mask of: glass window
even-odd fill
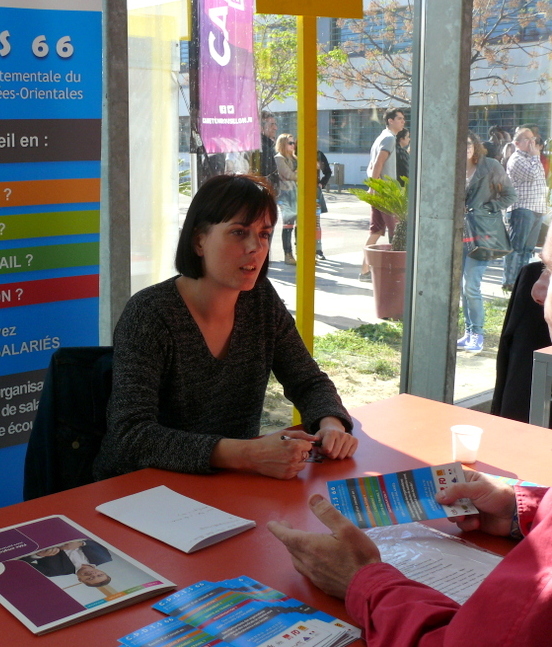
[[[278,132],[280,133],[285,132],[293,134],[295,136],[297,136],[297,111],[291,112],[275,112],[278,124]]]
[[[128,0],[128,15],[130,178],[131,262],[131,288],[133,293],[174,274],[173,261],[178,235],[179,195],[179,154],[180,138],[178,114],[179,86],[177,81],[181,66],[181,55],[184,50],[180,45],[182,12],[180,2],[161,2],[151,6],[145,6],[135,0]]]
[[[179,116],[179,153],[190,153],[190,120],[189,116]]]
[[[362,20],[345,19],[334,19],[332,23],[331,42],[333,47],[347,46],[354,50],[353,55],[361,56],[368,49],[377,49],[388,54],[412,47],[412,10],[411,6],[401,7],[394,3],[389,3],[388,9],[384,10],[380,9],[372,11]]]
[[[382,131],[384,108],[375,109],[359,109],[336,110],[331,111],[329,133],[329,152],[342,153],[346,152],[368,154],[373,143]],[[408,123],[410,109],[397,106],[403,110]]]
[[[497,216],[502,218],[514,244],[514,252],[501,258],[485,262],[468,257],[464,264],[460,335],[466,331],[472,335],[471,345],[464,346],[466,335],[462,337],[457,357],[455,398],[468,397],[495,387],[497,353],[506,311],[513,294],[512,288],[523,267],[539,261],[538,256],[546,227],[546,212],[551,208],[545,180],[549,165],[545,143],[551,133],[550,89],[548,82],[551,22],[540,1],[511,2],[500,12],[503,3],[479,4],[474,8],[473,29],[474,54],[472,58],[469,128],[486,145],[488,157],[495,157],[503,166],[518,196],[503,201]],[[520,177],[520,154],[514,156],[516,131],[523,125],[528,125],[540,140],[542,151],[525,159],[540,157],[542,181],[535,179],[523,186]],[[506,376],[504,368],[509,350],[505,346],[503,359],[498,367],[500,382],[506,379],[517,386],[519,403],[523,398],[518,394],[531,383],[531,373]],[[477,204],[472,204],[468,185],[467,207],[478,208]],[[536,331],[544,325],[542,318],[533,322]],[[467,183],[474,168],[470,166],[468,153]],[[538,203],[539,215],[534,209],[524,210]],[[496,395],[502,400],[502,385]],[[528,343],[524,352],[532,354]],[[481,344],[472,342],[477,335]],[[507,334],[516,335],[514,327]],[[528,414],[528,391],[525,405]],[[512,401],[511,393],[504,399]]]
[[[346,56],[340,63],[324,71],[325,86],[318,100],[318,146],[328,161],[333,175],[323,189],[316,246],[325,258],[316,264],[316,352],[324,367],[339,381],[347,404],[352,405],[398,392],[401,321],[385,321],[376,314],[373,282],[359,279],[372,217],[370,207],[350,194],[349,188],[363,188],[371,146],[384,128],[384,111],[391,106],[402,109],[409,125],[412,72],[413,4],[379,0],[377,9],[361,20],[328,19],[323,30],[329,48],[341,48]],[[160,217],[169,218],[163,226],[168,240],[174,237],[173,211],[184,215],[188,198],[181,196],[179,204],[153,184],[163,177],[162,184],[176,191],[178,173],[190,168],[190,125],[188,91],[190,60],[188,44],[170,36],[161,46],[172,55],[164,60],[158,48],[164,37],[156,16],[151,32],[130,29],[132,163],[134,200],[133,210],[155,212],[155,219],[142,220],[136,234],[149,241]],[[511,138],[520,124],[534,124],[544,141],[551,136],[550,90],[548,86],[551,20],[538,1],[511,0],[507,13],[498,11],[503,3],[477,3],[473,19],[474,46],[484,45],[473,58],[468,128],[486,142],[497,127]],[[457,352],[456,399],[494,387],[497,347],[510,293],[503,291],[504,258],[486,265],[481,281],[485,340],[482,353]],[[285,264],[281,218],[272,242],[270,277],[292,313],[295,308],[295,266]],[[276,115],[277,133],[298,134],[293,85],[267,107]],[[219,173],[228,168],[226,154],[214,154],[204,158],[206,173]],[[238,159],[251,169],[259,168],[259,151],[249,151]],[[278,35],[266,41],[274,44],[284,38],[288,44],[288,24],[276,21]],[[140,263],[158,253],[132,247]],[[366,343],[374,340],[385,345],[366,351]],[[455,137],[455,133],[438,133],[445,143]],[[389,245],[388,230],[375,244]],[[336,336],[332,341],[322,340],[324,331]],[[286,49],[286,65],[294,54],[291,48]],[[277,72],[278,59],[276,54],[270,64]],[[164,259],[172,257],[161,244]],[[183,88],[174,83],[175,71]],[[461,337],[465,318],[460,314]],[[292,250],[296,254],[295,239],[292,234]],[[383,74],[373,74],[378,65]],[[175,101],[180,102],[176,117]]]

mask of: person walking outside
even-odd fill
[[[484,215],[502,219],[502,212],[516,200],[516,193],[502,165],[495,159],[487,158],[482,144],[475,134],[469,131],[467,141],[466,190],[465,206],[466,214],[470,211],[483,211]],[[484,339],[484,309],[480,283],[489,261],[475,259],[468,256],[466,243],[464,244],[461,294],[463,311],[465,320],[465,334],[457,341],[457,348],[470,352],[479,352],[483,349]]]
[[[546,211],[546,204],[547,188],[544,170],[536,143],[536,137],[529,128],[519,128],[514,136],[515,151],[508,160],[507,167],[507,173],[517,193],[517,199],[511,208],[507,228],[514,251],[505,257],[504,262],[503,290],[510,293],[521,268],[529,263],[538,239],[541,227],[543,215]]]
[[[325,155],[322,151],[318,150],[317,153],[317,199],[316,222],[316,260],[326,260],[322,248],[321,214],[328,212],[327,206],[322,191],[326,186],[332,174],[331,168]]]
[[[297,160],[295,152],[295,139],[290,133],[283,133],[276,139],[276,153],[275,157],[279,178],[279,186],[280,190],[277,202],[282,218],[282,241],[285,260],[286,265],[297,265],[293,253],[292,240],[297,218]]]
[[[263,110],[261,114],[261,122],[262,126],[261,139],[261,175],[265,177],[271,184],[276,194],[278,193],[279,177],[275,160],[275,151],[274,147],[277,130],[277,124],[275,116],[271,112]]]
[[[408,149],[410,144],[410,134],[408,129],[402,129],[396,136],[396,165],[397,179],[402,186],[404,186],[404,180],[400,179],[403,177],[409,177],[409,153]]]
[[[367,170],[367,177],[372,178],[382,178],[387,176],[393,179],[397,179],[396,164],[396,135],[404,129],[405,121],[404,111],[397,109],[388,109],[384,115],[384,119],[386,127],[373,143],[370,153],[370,160]],[[391,241],[395,227],[395,218],[372,207],[371,214],[370,234],[365,246],[374,244],[387,230]],[[359,281],[370,281],[369,263],[365,255],[359,277]]]

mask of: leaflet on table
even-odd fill
[[[310,619],[318,619],[330,624],[336,620],[332,617],[292,598],[284,597],[278,600],[259,600],[242,591],[236,591],[219,583],[201,582],[177,593],[154,605],[155,608],[195,626],[199,626],[208,633],[230,643],[236,647],[250,647],[259,645],[298,622],[308,623]]]
[[[33,633],[40,634],[69,625],[174,588],[174,584],[91,533],[64,516],[51,516],[0,529],[0,602]]]
[[[483,580],[501,561],[502,557],[478,547],[458,537],[443,533],[416,522],[414,523],[368,529],[366,533],[378,546],[383,561],[391,564],[409,578],[427,585],[441,592],[460,604],[464,603],[472,594]]]
[[[119,639],[119,642],[128,647],[162,647],[167,644],[173,647],[231,647],[231,646],[197,628],[190,625],[174,617],[166,617],[127,635]]]
[[[477,510],[468,499],[460,499],[452,505],[440,505],[435,500],[435,493],[457,482],[465,482],[461,463],[452,463],[436,466],[431,466],[377,476],[369,476],[327,482],[331,504],[360,528],[368,528],[462,515],[476,514]]]
[[[228,513],[182,495],[165,486],[159,486],[99,505],[96,510],[120,522],[185,552],[190,553],[226,539],[254,527],[255,522]]]
[[[264,642],[258,647],[301,647],[301,645],[307,644],[311,647],[330,647],[337,644],[342,644],[341,639],[342,631],[336,626],[314,619],[310,619],[306,622],[300,621]]]
[[[119,639],[122,644],[128,647],[231,647],[231,645],[213,637],[198,629],[173,617],[167,617]],[[331,647],[336,635],[340,632],[339,628],[312,620],[307,624],[299,622],[260,645],[259,647],[300,647],[308,642],[309,647]]]
[[[155,604],[154,608],[163,612],[188,626],[198,627],[205,635],[201,638],[211,644],[222,645],[229,644],[233,647],[268,647],[268,643],[275,647],[279,644],[294,645],[308,640],[312,647],[343,647],[359,637],[360,631],[351,625],[289,597],[246,576],[220,582],[201,581],[166,598]],[[162,635],[163,627],[154,622],[144,634],[139,629],[120,641],[138,647],[146,647],[150,642],[127,642],[131,636],[133,641],[138,641],[141,636],[155,633],[156,645],[164,645],[166,638]],[[167,632],[177,630],[182,632],[182,640],[186,640],[186,628],[168,625]],[[220,642],[214,643],[209,642],[209,637]],[[193,647],[200,647],[200,643],[193,642]]]
[[[253,579],[248,576],[240,576],[240,577],[224,580],[220,582],[220,585],[232,590],[245,592],[250,597],[261,600],[271,600],[290,599],[287,595]]]

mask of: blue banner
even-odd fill
[[[102,16],[100,0],[0,0],[0,204],[0,506],[21,501],[25,450],[36,412],[46,370],[53,352],[61,346],[98,345],[99,296],[99,222],[102,91]]]

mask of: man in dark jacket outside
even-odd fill
[[[279,177],[275,159],[275,153],[274,146],[277,130],[277,123],[273,114],[268,111],[262,111],[261,116],[261,138],[262,142],[261,155],[261,175],[267,178],[277,194],[279,185]]]

